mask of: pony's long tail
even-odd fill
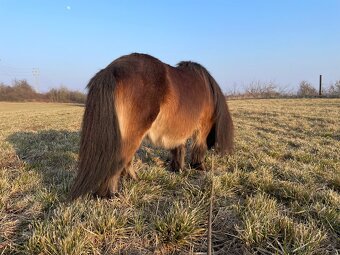
[[[215,106],[214,119],[214,124],[208,136],[207,141],[207,145],[209,149],[214,146],[217,151],[222,155],[226,153],[232,153],[234,145],[234,131],[233,122],[226,101],[226,99],[221,90],[215,79],[211,76],[207,70],[205,70],[205,74],[210,84],[212,90],[213,98]]]
[[[97,191],[101,183],[121,167],[121,136],[114,101],[115,79],[114,74],[114,70],[107,68],[100,71],[92,78],[87,86],[89,90],[87,98],[85,111],[83,119],[80,146],[78,172],[71,190],[70,199],[73,200],[88,193]]]

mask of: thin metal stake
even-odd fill
[[[211,187],[210,194],[209,212],[208,225],[208,249],[207,253],[208,255],[212,255],[212,222],[213,204],[213,191],[214,189],[213,184],[213,180],[214,162],[214,157],[212,154],[211,169],[211,184],[210,189]],[[208,178],[208,175],[207,176]]]

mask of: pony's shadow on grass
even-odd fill
[[[11,135],[6,140],[11,143],[16,151],[17,156],[26,163],[26,168],[37,172],[41,177],[43,186],[49,190],[57,193],[66,199],[69,190],[75,176],[77,164],[80,139],[80,132],[63,130],[45,130],[36,132],[18,132]],[[169,154],[167,151],[155,148],[147,141],[144,141],[138,150],[135,155],[135,160],[140,160],[143,165],[149,165],[166,166],[169,160]]]
[[[18,132],[11,135],[6,140],[11,143],[16,151],[17,156],[23,161],[25,162],[27,169],[35,171],[41,176],[43,186],[49,190],[53,190],[61,195],[67,193],[74,176],[77,163],[77,159],[80,137],[79,132],[75,132],[63,130],[43,130],[45,131],[33,132]]]
[[[144,139],[142,143],[136,152],[134,156],[134,160],[140,161],[145,165],[151,166],[152,165],[162,167],[167,167],[171,160],[169,151],[168,151],[164,149],[155,147],[151,143],[148,139]]]

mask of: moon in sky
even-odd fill
[[[71,8],[70,6],[66,6],[66,8],[68,11],[72,9]]]

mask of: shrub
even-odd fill
[[[299,87],[299,91],[298,89],[297,95],[301,97],[314,97],[318,95],[318,93],[317,91],[309,82],[305,81],[301,81]]]
[[[28,101],[37,100],[41,100],[45,97],[43,95],[38,93],[30,86],[26,80],[16,80],[13,82],[13,86],[7,86],[1,82],[0,87],[0,100],[3,101]]]
[[[78,91],[72,91],[63,86],[58,89],[52,88],[48,93],[47,91],[46,95],[49,101],[54,102],[61,102],[68,103],[66,102],[84,103],[86,98],[86,96],[85,94]]]
[[[258,81],[256,82],[252,82],[248,87],[246,90],[246,94],[253,98],[274,98],[279,96],[281,94],[277,91],[277,87],[273,82],[265,83],[260,84],[262,83]]]
[[[340,80],[339,80],[335,82],[335,84],[330,86],[327,93],[330,96],[335,97],[339,97],[340,95]]]

